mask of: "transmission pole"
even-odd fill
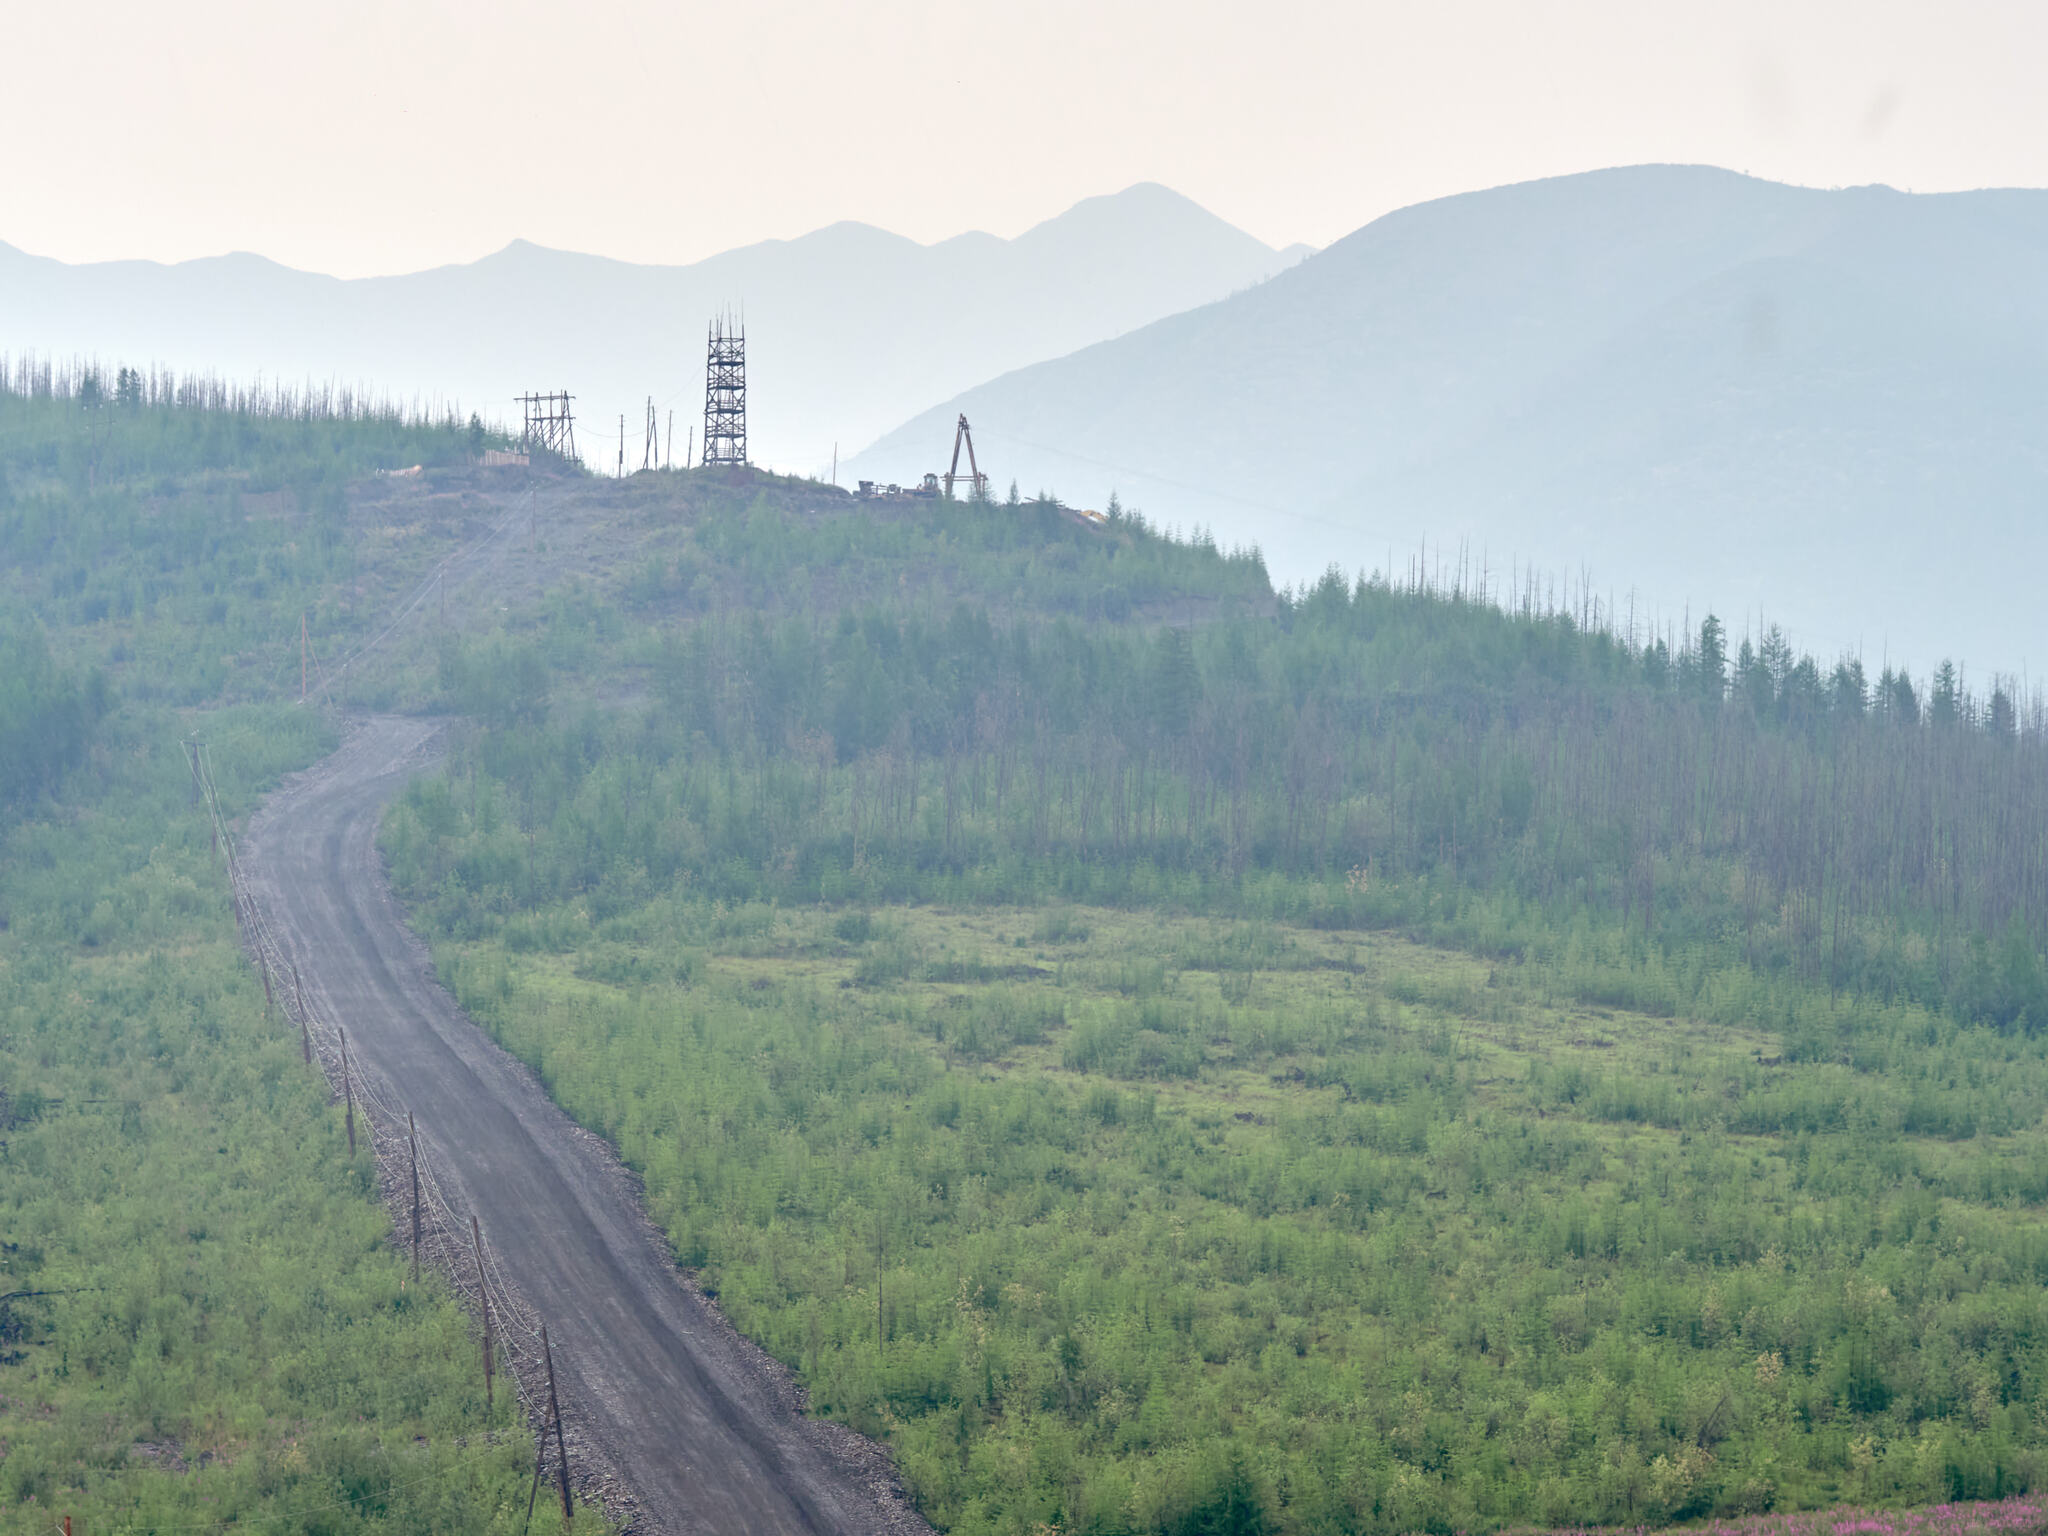
[[[706,467],[717,465],[739,467],[747,464],[745,338],[744,327],[727,314],[713,320],[707,342],[707,383],[705,399],[705,449],[702,461]]]
[[[566,391],[550,393],[530,393],[516,398],[524,408],[523,444],[530,456],[535,451],[551,453],[571,461],[577,458],[573,429],[572,396]]]

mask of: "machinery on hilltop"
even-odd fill
[[[864,480],[858,482],[856,497],[868,501],[890,501],[955,500],[956,488],[966,485],[969,499],[979,502],[989,501],[989,476],[980,470],[969,420],[963,413],[958,416],[951,460],[946,473],[927,473],[920,484],[908,486]],[[1030,505],[1050,507],[1069,520],[1089,528],[1104,528],[1109,521],[1101,511],[1068,506],[1043,493]],[[966,473],[960,472],[959,465],[963,447],[970,467]]]
[[[907,487],[864,480],[859,482],[857,494],[861,499],[879,500],[902,499],[954,499],[957,485],[966,484],[970,500],[987,500],[989,490],[989,477],[979,469],[970,424],[963,412],[958,418],[950,466],[945,474],[927,473],[919,485]],[[959,462],[963,446],[968,456],[969,473],[959,473]]]
[[[954,494],[956,483],[962,480],[969,481],[971,499],[986,500],[988,493],[988,476],[979,470],[968,420],[963,412],[958,418],[951,462],[948,472],[943,477],[946,496],[950,499]],[[963,444],[966,448],[971,474],[962,477],[958,472],[959,460]]]

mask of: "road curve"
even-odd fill
[[[634,1530],[756,1536],[778,1533],[904,1533],[930,1530],[898,1498],[881,1450],[842,1427],[803,1418],[771,1360],[741,1340],[681,1278],[608,1151],[555,1107],[530,1071],[490,1041],[437,982],[386,881],[374,838],[381,808],[437,752],[439,725],[405,717],[360,720],[338,752],[275,791],[251,821],[240,854],[246,886],[301,976],[313,1014],[345,1026],[355,1067],[388,1101],[412,1112],[451,1210],[477,1216],[517,1297],[549,1327],[573,1447],[599,1454],[630,1497]]]

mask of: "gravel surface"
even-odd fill
[[[566,1118],[527,1068],[490,1041],[441,986],[388,885],[374,841],[381,808],[435,754],[441,726],[430,720],[378,715],[358,721],[338,752],[276,790],[252,820],[240,853],[248,888],[301,976],[311,1014],[346,1028],[354,1070],[367,1095],[397,1110],[399,1125],[379,1124],[386,1189],[409,1177],[402,1115],[415,1115],[427,1165],[458,1241],[438,1250],[460,1259],[474,1212],[499,1273],[496,1315],[522,1353],[522,1382],[532,1394],[537,1355],[517,1324],[545,1321],[552,1343],[576,1481],[604,1494],[608,1509],[632,1530],[685,1533],[929,1532],[906,1503],[885,1452],[843,1427],[804,1418],[801,1392],[780,1364],[741,1338],[678,1268],[641,1206],[636,1184],[603,1142]]]

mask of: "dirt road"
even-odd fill
[[[911,1532],[929,1529],[894,1496],[886,1457],[847,1429],[802,1418],[785,1377],[684,1284],[609,1151],[565,1117],[527,1069],[493,1044],[432,978],[427,957],[387,886],[373,840],[381,807],[436,750],[437,725],[414,718],[377,717],[361,722],[336,754],[275,792],[252,821],[242,847],[242,871],[279,942],[299,968],[313,1013],[345,1026],[357,1069],[384,1100],[414,1113],[440,1186],[464,1229],[474,1211],[512,1289],[552,1335],[573,1461],[601,1457],[638,1507],[633,1528],[684,1533]]]

